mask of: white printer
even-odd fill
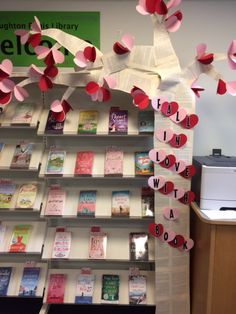
[[[196,173],[192,179],[192,190],[195,194],[195,199],[201,209],[218,210],[236,209],[236,157],[229,157],[221,155],[222,156],[195,156],[193,159],[193,164],[196,169]]]

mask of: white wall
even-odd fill
[[[114,42],[119,39],[121,33],[132,33],[135,37],[136,44],[152,44],[152,29],[149,17],[143,17],[136,12],[135,6],[138,1],[132,0],[109,0],[105,1],[93,0],[40,0],[9,0],[7,1],[1,1],[1,10],[24,10],[81,11],[94,11],[99,10],[101,13],[101,49],[104,53],[110,51]],[[211,1],[207,0],[203,1],[196,1],[184,0],[181,6],[184,16],[182,27],[177,33],[172,35],[174,46],[180,59],[182,66],[187,65],[196,54],[195,49],[196,45],[201,42],[207,43],[210,52],[225,52],[231,40],[236,38],[235,18],[236,8],[236,1]],[[202,77],[200,83],[207,89],[197,102],[196,109],[201,121],[195,129],[194,155],[207,155],[211,153],[212,148],[222,148],[223,153],[227,155],[236,155],[236,98],[231,96],[216,96],[215,92],[216,88],[216,83],[206,77]],[[219,64],[218,68],[222,70],[227,81],[236,80],[236,72],[229,71],[225,63]]]

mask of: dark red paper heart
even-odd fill
[[[51,80],[46,75],[42,75],[38,83],[38,85],[41,91],[47,91],[47,90],[52,88],[53,86],[53,84]]]
[[[0,80],[1,80],[5,79],[9,77],[9,74],[5,72],[1,69],[0,70]]]
[[[195,114],[189,114],[191,115],[187,115],[183,121],[180,122],[182,123],[180,123],[183,128],[187,129],[191,129],[198,123],[199,119],[197,115]]]
[[[41,38],[41,34],[39,33],[35,34],[34,34],[29,37],[27,41],[28,43],[29,44],[34,48],[40,44]]]
[[[223,80],[219,79],[217,89],[217,94],[221,95],[225,94],[227,90],[226,85],[226,84]]]
[[[174,134],[171,140],[168,142],[172,147],[179,148],[185,145],[187,141],[187,136],[184,134]]]
[[[156,4],[157,0],[146,0],[146,6],[147,12],[150,12],[148,13],[153,14],[155,12]]]
[[[177,248],[183,246],[184,242],[185,242],[185,238],[181,235],[176,235],[174,239],[175,240],[173,240],[167,243],[169,244],[169,245],[175,248]]]
[[[52,112],[52,116],[53,116],[56,122],[63,122],[65,119],[65,112],[63,111],[59,112],[55,112],[51,111]]]
[[[166,15],[168,12],[167,6],[166,6],[165,2],[161,0],[157,0],[156,3],[155,10],[157,14],[162,15]]]
[[[140,94],[135,95],[133,100],[135,105],[141,110],[147,108],[149,104],[149,97],[145,94],[140,93]]]
[[[96,51],[95,47],[92,47],[89,46],[85,47],[85,48],[83,52],[86,59],[92,62],[94,62],[96,59]]]
[[[54,65],[55,63],[54,57],[52,51],[50,51],[46,57],[45,56],[44,62],[46,65],[50,67]]]
[[[183,172],[179,173],[181,176],[187,179],[191,178],[195,175],[196,171],[195,167],[192,165],[188,165]]]
[[[4,105],[10,102],[11,98],[12,98],[12,94],[11,92],[7,93],[5,93],[0,90],[0,104]]]
[[[210,54],[205,54],[199,58],[197,60],[201,63],[205,65],[211,64],[212,63],[214,59],[214,54],[212,53],[208,53]]]
[[[165,159],[161,162],[158,164],[160,165],[164,168],[168,168],[167,169],[171,167],[175,164],[176,160],[176,157],[174,155],[170,154],[168,155],[167,155]]]
[[[163,234],[164,230],[164,228],[162,224],[158,224],[153,223],[149,224],[148,228],[148,232],[153,236],[155,237],[159,237]]]
[[[174,102],[164,102],[161,106],[161,110],[162,114],[166,116],[167,117],[171,116],[177,112],[179,108],[179,107],[178,103]]]
[[[113,46],[113,50],[116,54],[121,55],[125,54],[129,52],[129,49],[124,46],[118,42],[115,42]]]
[[[174,186],[173,182],[169,181],[166,181],[164,186],[160,189],[158,191],[163,194],[166,195],[172,192],[174,188]]]
[[[184,204],[189,204],[194,201],[195,197],[195,196],[194,192],[190,191],[187,191],[183,197],[179,199],[180,202]]]
[[[57,76],[58,72],[58,68],[52,65],[53,66],[48,66],[44,71],[44,73],[45,75],[51,77],[49,78],[53,78]]]
[[[63,110],[65,114],[71,110],[73,110],[70,104],[65,100],[63,100],[62,103]]]
[[[92,81],[90,81],[86,86],[85,88],[87,93],[91,95],[92,94],[96,93],[98,91],[99,87],[99,86],[96,82]]]
[[[109,90],[103,87],[100,88],[100,89],[103,95],[102,101],[106,102],[107,101],[111,98],[111,94]]]

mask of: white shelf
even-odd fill
[[[23,272],[25,265],[24,263],[0,263],[0,267],[12,267],[12,271],[8,288],[7,295],[6,297],[17,297],[19,292],[21,280]],[[37,287],[36,293],[36,297],[42,297],[43,295],[46,282],[47,270],[47,264],[45,263],[36,263],[35,262],[34,267],[40,267],[40,271],[39,280]]]
[[[94,292],[92,302],[94,304],[101,304],[102,275],[105,274],[115,274],[120,276],[119,293],[119,304],[127,305],[129,304],[128,291],[128,281],[129,271],[125,270],[118,270],[100,269],[98,270],[93,270],[92,273],[95,274]],[[80,273],[80,269],[49,269],[48,279],[51,274],[66,274],[67,276],[65,289],[64,302],[66,304],[71,304],[75,303],[76,288],[77,278]],[[155,305],[155,277],[153,271],[140,271],[140,275],[147,275],[147,305]],[[46,303],[48,283],[47,279],[47,284],[44,296],[44,303]]]
[[[107,260],[112,261],[130,261],[129,256],[129,232],[147,232],[147,228],[145,226],[137,228],[125,227],[120,226],[115,227],[115,226],[107,228],[105,224],[102,228],[103,232],[107,233],[107,243],[106,258],[104,262]],[[72,236],[70,254],[68,260],[89,260],[89,248],[90,228],[80,226],[82,227],[69,227],[65,230],[72,232]],[[53,245],[55,236],[56,228],[48,228],[47,230],[46,239],[42,256],[42,260],[50,260],[52,255]],[[148,245],[149,259],[150,262],[154,261],[154,238],[150,237],[148,241]]]

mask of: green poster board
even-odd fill
[[[40,66],[44,66],[42,61],[37,60],[32,47],[27,44],[25,45],[21,45],[19,37],[14,34],[16,29],[22,29],[29,30],[31,22],[33,22],[34,16],[38,18],[41,24],[42,29],[53,28],[60,29],[75,36],[90,42],[98,48],[100,47],[100,12],[31,12],[33,11],[24,12],[2,11],[0,14],[0,62],[4,59],[10,59],[13,63],[14,66],[28,66],[32,64]],[[69,67],[74,66],[73,57],[68,51],[61,47],[61,51],[65,54],[65,62],[60,66]],[[53,40],[44,36],[41,42],[44,46],[50,47],[54,44]]]

